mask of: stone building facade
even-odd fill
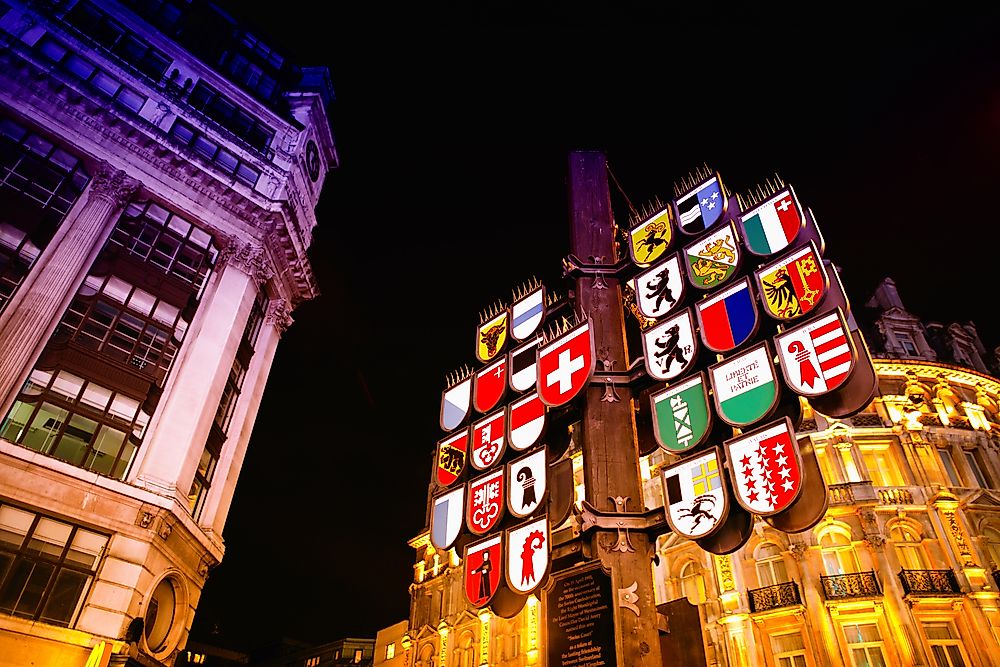
[[[906,310],[892,279],[885,279],[868,302],[853,313],[867,336],[880,386],[872,404],[852,418],[832,419],[813,411],[805,401],[798,435],[811,438],[829,491],[829,509],[815,527],[797,534],[780,533],[758,517],[751,539],[735,553],[718,557],[669,532],[656,541],[656,561],[651,565],[657,604],[683,599],[698,607],[707,665],[731,667],[859,667],[889,665],[951,667],[1000,665],[1000,384],[994,354],[985,349],[973,322],[939,325]],[[409,542],[416,554],[408,630],[403,640],[408,666],[544,665],[544,626],[534,599],[512,620],[469,609],[463,598],[461,562],[454,550],[439,554],[424,533]],[[646,509],[662,507],[662,489],[657,470],[670,458],[659,450],[641,460]],[[578,501],[583,497],[578,453],[576,460]]]
[[[225,552],[222,534],[275,350],[297,304],[318,294],[306,252],[316,223],[315,209],[327,172],[338,164],[326,108],[333,95],[326,68],[298,68],[208,1],[58,0],[50,2],[0,2],[0,462],[0,665],[84,664],[96,644],[145,656],[144,660],[170,665],[184,645],[206,578]]]

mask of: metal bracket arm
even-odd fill
[[[662,508],[658,508],[639,513],[635,512],[605,512],[595,508],[584,499],[581,503],[580,519],[581,523],[581,532],[586,532],[593,529],[600,529],[615,530],[620,529],[646,532],[652,535],[657,535],[670,532],[670,528],[666,522]]]
[[[573,254],[570,254],[562,259],[563,269],[563,277],[569,276],[576,278],[587,276],[611,276],[617,278],[619,273],[623,270],[630,267],[630,263],[623,258],[613,264],[587,263],[583,262],[580,258]]]

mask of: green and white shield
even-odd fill
[[[650,395],[655,437],[660,446],[666,450],[675,453],[684,452],[697,446],[706,438],[711,426],[711,411],[708,404],[707,389],[703,371],[699,372],[690,378],[676,385]]]

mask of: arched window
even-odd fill
[[[432,643],[428,642],[421,647],[415,667],[434,667],[435,661],[434,662],[435,649]]]
[[[1000,530],[991,526],[983,527],[983,538],[987,559],[991,564],[994,569],[1000,569]]]
[[[785,563],[779,547],[773,543],[762,543],[756,551],[755,557],[760,587],[771,586],[790,581]]]
[[[471,632],[465,632],[460,639],[457,648],[459,667],[476,667],[474,640],[473,636]]]
[[[829,530],[822,535],[820,543],[824,566],[828,575],[834,575],[859,572],[859,564],[852,544],[848,536],[839,531]]]
[[[695,561],[689,561],[680,569],[680,581],[682,594],[686,597],[691,604],[699,605],[705,602],[705,585],[704,578],[698,570]]]
[[[930,569],[927,560],[920,538],[914,529],[902,523],[898,523],[890,529],[890,539],[893,543],[894,549],[902,569],[919,570]]]

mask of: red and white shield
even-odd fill
[[[455,482],[464,469],[468,453],[468,427],[438,443],[436,475],[438,483],[443,486],[447,486]]]
[[[819,396],[839,388],[852,373],[856,357],[852,337],[839,309],[777,335],[774,339],[782,371],[788,385],[797,393],[807,396]]]
[[[507,556],[506,561],[507,582],[509,587],[516,592],[527,594],[537,589],[546,577],[550,559],[549,555],[551,550],[548,517],[543,516],[506,531],[506,546]]]
[[[508,405],[508,417],[507,422],[509,443],[514,450],[522,451],[536,444],[544,431],[546,420],[546,407],[541,401],[536,391]]]
[[[466,598],[471,605],[477,608],[484,607],[489,603],[497,589],[503,577],[503,553],[500,534],[468,545],[465,550],[463,561],[465,572],[465,592]]]
[[[471,462],[473,467],[479,470],[484,470],[490,467],[499,460],[503,453],[505,445],[505,410],[502,409],[473,424],[472,431],[472,449]]]
[[[468,502],[466,520],[470,531],[477,535],[484,535],[493,529],[498,523],[503,514],[505,502],[504,485],[504,468],[469,482]]]
[[[736,495],[740,505],[750,512],[764,516],[773,515],[787,508],[798,498],[802,480],[802,464],[794,429],[788,417],[725,442],[727,457],[727,465]]]
[[[497,405],[504,394],[507,386],[506,369],[506,354],[494,363],[476,373],[474,377],[472,396],[473,405],[478,412],[485,413],[492,409]]]
[[[595,369],[594,343],[589,320],[580,324],[539,348],[537,364],[537,386],[539,396],[543,403],[551,407],[557,407],[566,404],[579,394],[587,385]]]

